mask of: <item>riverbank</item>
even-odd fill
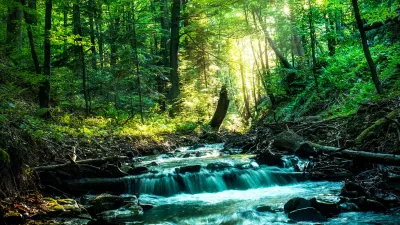
[[[166,199],[177,194],[192,198],[203,193],[222,193],[243,188],[250,196],[256,189],[276,185],[283,188],[291,187],[291,182],[278,182],[276,176],[294,181],[312,180],[322,182],[327,180],[346,181],[335,186],[335,196],[341,195],[341,201],[333,204],[356,204],[350,211],[390,211],[394,213],[399,204],[399,169],[394,165],[387,166],[346,157],[342,154],[349,149],[359,151],[383,154],[396,154],[399,148],[397,123],[389,119],[376,129],[374,133],[360,143],[355,141],[363,133],[385,118],[399,106],[394,100],[385,100],[378,103],[363,105],[355,115],[329,119],[318,117],[302,118],[301,120],[276,123],[261,123],[246,134],[223,134],[212,132],[205,132],[201,134],[179,134],[165,135],[160,141],[130,137],[121,138],[108,136],[101,138],[94,138],[86,141],[66,139],[61,142],[46,140],[40,142],[25,139],[25,145],[17,145],[13,142],[15,147],[25,146],[27,152],[37,151],[44,155],[51,152],[56,156],[47,158],[36,155],[30,159],[32,167],[25,167],[25,183],[30,190],[14,198],[3,199],[0,210],[3,218],[15,219],[23,218],[22,222],[45,220],[47,224],[54,216],[61,225],[63,220],[69,221],[73,218],[83,223],[102,218],[97,216],[101,212],[110,210],[114,213],[126,213],[126,216],[153,215],[149,208],[155,206],[160,214],[165,206],[159,202],[152,202],[151,198],[167,194]],[[142,203],[137,202],[130,208],[125,208],[129,202],[120,200],[118,206],[107,208],[100,212],[87,212],[87,206],[93,205],[82,202],[79,197],[86,193],[92,193],[95,198],[106,192],[116,195],[109,198],[114,199],[121,194],[130,194],[131,198],[142,199]],[[284,140],[277,141],[285,132],[289,132],[299,137],[301,143],[315,143],[311,151],[301,155],[296,153],[298,146],[292,143],[287,144]],[[337,148],[333,153],[327,153],[320,150],[318,146],[328,146]],[[290,199],[282,198],[274,207],[280,213],[284,203]],[[207,143],[224,142],[216,149],[208,150]],[[8,127],[10,135],[21,135],[21,131],[16,128]],[[194,192],[189,188],[200,184],[195,182],[203,182],[204,188]],[[372,209],[365,206],[375,201],[380,207]],[[171,186],[169,191],[161,189],[155,193],[155,186],[167,187]],[[235,163],[235,158],[250,160],[243,163]],[[259,183],[256,179],[269,180],[273,183]],[[26,143],[34,143],[33,148],[28,148]],[[290,171],[278,171],[289,166]],[[290,196],[302,196],[301,191]],[[257,212],[257,207],[253,206],[252,213]],[[193,146],[189,148],[178,148],[181,146]],[[238,221],[247,220],[240,216]],[[287,216],[283,214],[279,218],[283,219]],[[138,181],[147,180],[149,184]],[[51,199],[42,197],[43,193]],[[9,135],[9,140],[16,139]],[[73,159],[75,151],[77,158]],[[258,213],[255,218],[261,218]],[[233,218],[225,218],[229,221]]]

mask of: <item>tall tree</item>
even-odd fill
[[[173,0],[172,8],[171,13],[171,29],[170,52],[170,66],[171,70],[170,74],[171,84],[171,88],[169,94],[170,101],[176,106],[180,92],[179,78],[178,69],[178,56],[179,46],[180,18],[180,14],[181,0]],[[175,110],[177,109],[173,109],[173,111]]]
[[[21,44],[15,44],[21,41],[21,28],[20,23],[22,18],[22,14],[20,9],[21,7],[21,0],[12,0],[11,5],[8,9],[7,23],[6,34],[6,55],[9,56],[14,48],[20,45]]]
[[[73,34],[76,35],[75,40],[75,53],[78,59],[76,64],[77,66],[76,70],[75,70],[77,75],[81,75],[82,79],[82,90],[84,98],[85,104],[85,111],[86,115],[88,115],[90,110],[89,107],[89,97],[87,85],[86,68],[85,59],[82,40],[82,31],[80,13],[80,0],[77,0],[73,5]]]
[[[43,113],[43,117],[48,118],[50,117],[49,107],[50,97],[50,77],[49,79],[51,72],[51,44],[50,40],[51,32],[50,34],[52,24],[51,19],[52,21],[52,6],[53,8],[52,0],[46,0],[45,5],[45,18],[44,51],[44,67],[43,65],[44,71],[44,81],[42,81],[40,86],[39,89],[39,96],[40,108],[46,109],[46,112]]]
[[[314,23],[314,14],[313,12],[314,8],[311,0],[309,0],[309,22],[310,40],[312,55],[312,64],[311,68],[314,79],[315,84],[315,88],[318,93],[319,91],[318,82],[316,67],[317,62],[316,55],[316,35]]]
[[[361,36],[363,51],[370,69],[372,78],[373,81],[378,94],[383,94],[383,89],[381,85],[381,83],[378,77],[376,69],[376,66],[371,56],[368,45],[368,41],[365,30],[364,29],[363,24],[360,13],[357,0],[352,0],[352,3],[358,28],[359,31]]]

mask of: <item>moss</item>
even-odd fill
[[[10,163],[10,157],[8,153],[4,150],[0,148],[0,165],[4,164],[4,165],[8,166]]]

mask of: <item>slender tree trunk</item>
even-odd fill
[[[133,24],[131,25],[132,33],[133,31],[133,36],[131,39],[131,46],[135,53],[135,63],[136,69],[137,81],[139,100],[139,107],[142,125],[144,122],[143,110],[142,95],[141,84],[140,69],[137,44],[136,24],[135,15],[135,9],[133,9],[133,19],[132,17]]]
[[[97,71],[97,62],[96,58],[97,56],[95,38],[94,20],[94,16],[96,12],[96,9],[95,4],[93,0],[89,0],[89,5],[90,9],[89,16],[89,23],[90,33],[91,49],[90,47],[92,54],[92,66],[95,71],[96,73]]]
[[[170,44],[171,42],[170,51],[170,64],[171,72],[170,76],[171,80],[171,87],[169,95],[170,100],[175,106],[178,101],[178,97],[180,93],[179,81],[178,66],[178,60],[179,42],[179,38],[180,24],[179,26],[180,18],[180,10],[181,0],[173,0],[171,15],[171,37]],[[172,115],[176,110],[177,109],[172,109]]]
[[[361,36],[363,50],[371,72],[372,78],[378,94],[381,95],[383,94],[383,89],[381,85],[381,83],[378,77],[375,64],[372,58],[369,50],[367,37],[364,29],[362,20],[360,14],[357,0],[352,0],[352,4],[354,9],[355,16],[360,34]]]
[[[242,88],[243,97],[245,108],[245,120],[248,121],[248,119],[252,117],[252,115],[250,109],[250,105],[249,101],[248,96],[246,85],[246,81],[245,74],[242,57],[242,54],[240,54],[240,72],[241,76]]]
[[[315,85],[316,91],[319,92],[317,75],[316,72],[316,62],[317,64],[316,55],[316,36],[314,24],[313,19],[313,8],[311,0],[309,0],[309,9],[310,7],[309,16],[309,26],[311,43],[312,57],[312,67],[311,69],[313,74]]]
[[[24,12],[24,17],[25,21],[27,24],[27,31],[28,37],[31,53],[32,58],[34,65],[36,74],[40,75],[41,74],[41,70],[40,65],[37,54],[35,49],[35,45],[33,37],[32,26],[33,25],[35,20],[35,16],[33,15],[29,15],[25,9]],[[36,1],[29,0],[28,8],[32,10],[36,10],[36,4],[33,4],[31,3],[34,2],[36,3]],[[25,0],[22,0],[22,3],[25,7]]]
[[[46,0],[45,5],[45,18],[44,51],[44,77],[45,75],[44,81],[42,81],[40,86],[39,89],[39,102],[40,108],[44,109],[48,109],[43,114],[44,119],[45,118],[49,118],[50,116],[49,108],[50,96],[50,82],[49,78],[51,73],[51,52],[50,33],[52,22],[51,24],[52,14],[52,0]]]
[[[101,5],[97,11],[97,7],[96,6],[95,14],[96,22],[95,20],[96,28],[96,32],[98,43],[99,53],[100,67],[101,71],[103,71],[104,65],[104,46],[102,26],[102,14]]]
[[[168,0],[163,0],[161,1],[160,10],[160,15],[161,35],[160,52],[162,59],[162,65],[166,68],[170,68],[168,46],[167,44],[169,35],[168,14]],[[166,104],[164,95],[166,94],[165,91],[165,82],[163,77],[163,74],[160,74],[157,81],[159,94],[164,96],[160,98],[159,102],[161,111],[164,112],[166,111]]]
[[[81,71],[82,81],[82,87],[85,104],[85,111],[86,115],[88,115],[90,110],[89,107],[89,96],[87,86],[87,82],[86,67],[84,54],[82,42],[82,31],[80,17],[80,1],[78,0],[77,2],[73,4],[73,15],[74,27],[73,31],[74,35],[79,35],[77,36],[79,37],[75,38],[76,50],[76,54],[79,60],[78,62],[78,66]],[[79,74],[79,70],[77,69],[76,71],[78,75]]]
[[[68,2],[64,2],[63,13],[63,25],[64,31],[65,33],[68,27],[68,16],[69,6]],[[65,59],[67,55],[68,44],[67,37],[65,37],[64,39],[64,43],[63,50],[65,55]]]
[[[325,17],[325,24],[327,36],[327,44],[330,57],[335,55],[336,45],[336,34],[335,30],[334,23],[333,19],[329,17],[328,13]]]

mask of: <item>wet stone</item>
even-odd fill
[[[297,221],[303,221],[318,222],[322,222],[327,221],[326,217],[323,216],[319,211],[312,207],[306,207],[308,208],[303,208],[295,210],[289,213],[288,216],[291,219]]]
[[[143,166],[139,166],[139,167],[130,168],[128,172],[128,174],[133,175],[137,175],[145,173],[146,173],[150,170],[148,168]]]
[[[178,168],[175,168],[175,170],[178,174],[179,173],[183,174],[188,172],[190,173],[199,172],[201,168],[201,166],[199,165],[189,165],[191,166],[186,166]]]
[[[298,197],[290,199],[284,206],[284,209],[285,213],[289,213],[295,210],[303,208],[311,207],[311,202],[309,200],[302,198]]]

